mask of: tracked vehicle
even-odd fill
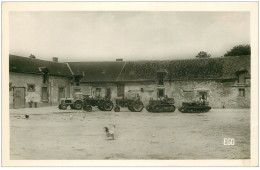
[[[209,107],[207,102],[183,102],[181,107],[177,109],[181,112],[184,113],[198,113],[207,112],[211,109],[210,105]]]
[[[150,112],[174,112],[175,110],[174,102],[174,98],[168,98],[167,95],[165,99],[155,100],[152,99],[152,97],[149,101],[149,105],[146,108],[147,111]]]

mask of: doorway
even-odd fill
[[[21,108],[25,107],[25,88],[23,87],[14,87],[14,91],[13,95],[14,99],[13,98],[14,104],[14,108]]]

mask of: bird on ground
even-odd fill
[[[28,119],[29,117],[29,115],[25,114],[25,118]]]
[[[114,125],[113,125],[109,127],[104,127],[106,134],[106,135],[109,139],[111,137],[113,141],[114,139],[114,135],[116,126]]]

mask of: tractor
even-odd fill
[[[174,112],[175,110],[174,102],[174,98],[168,98],[166,94],[166,96],[165,99],[154,100],[152,98],[149,100],[149,104],[146,108],[147,111],[150,112]]]
[[[197,113],[208,112],[211,108],[211,107],[207,105],[209,105],[208,102],[203,101],[201,102],[183,102],[181,107],[178,110],[183,113]]]
[[[141,112],[143,110],[144,106],[141,100],[140,101],[140,97],[138,94],[137,96],[131,99],[124,98],[118,99],[116,99],[116,105],[114,109],[115,112],[120,112],[120,107],[126,107],[132,112]]]
[[[88,96],[84,98],[84,102],[82,103],[84,103],[83,110],[88,111],[88,112],[92,111],[92,107],[98,106],[99,110],[104,111],[110,111],[112,110],[114,106],[112,100],[111,102],[110,98],[93,98],[92,96]]]
[[[71,109],[74,109],[81,110],[83,106],[84,97],[82,93],[75,93],[73,97],[74,98],[61,98],[60,100],[59,109],[66,110],[69,105]]]

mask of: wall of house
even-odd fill
[[[112,101],[115,101],[115,99],[117,96],[117,85],[114,83],[89,83],[85,84],[80,84],[80,91],[85,95],[89,95],[95,97],[96,97],[96,88],[101,88],[101,97],[105,97],[106,96],[106,92],[107,88],[110,88],[111,96]],[[73,92],[73,88],[75,87],[72,87],[72,94]]]
[[[171,98],[175,98],[175,106],[179,108],[182,104],[182,102],[188,102],[195,101],[200,99],[199,92],[207,92],[207,98],[209,103],[212,108],[250,108],[250,80],[248,79],[245,85],[240,85],[235,81],[230,82],[210,81],[166,81],[163,86],[159,86],[154,82],[147,82],[125,83],[125,95],[129,98],[133,97],[138,93],[145,106],[148,105],[150,98],[157,99],[157,89],[160,88],[165,90],[165,95]],[[245,89],[245,96],[240,96],[239,89]]]
[[[13,92],[13,87],[24,87],[25,89],[25,98],[26,104],[25,102],[25,107],[29,107],[28,101],[29,103],[31,101],[36,102],[38,107],[54,105],[58,105],[59,101],[58,100],[58,95],[59,87],[64,87],[65,89],[65,97],[69,96],[70,92],[69,83],[68,78],[62,77],[50,76],[49,79],[49,83],[45,85],[41,82],[43,81],[42,75],[30,74],[16,73],[10,72],[9,75],[9,83],[11,86],[9,89],[9,107],[12,109],[14,105],[13,100],[14,93]],[[48,90],[48,101],[42,101],[42,86],[46,86]],[[35,86],[35,90],[33,91],[28,91],[28,84],[34,84]]]

